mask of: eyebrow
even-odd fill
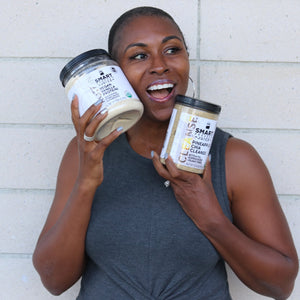
[[[131,44],[130,44],[125,48],[124,53],[130,48],[135,47],[147,47],[147,44],[143,43],[133,43]]]
[[[130,44],[125,48],[124,53],[130,48],[135,47],[147,47],[147,44],[143,43],[133,43],[131,44]],[[176,39],[182,42],[182,38],[181,40],[178,36],[174,35],[173,35],[165,37],[162,41],[162,45],[163,44],[169,41],[169,40]]]
[[[173,35],[165,37],[162,41],[162,43],[165,43],[169,41],[169,40],[176,39],[182,42],[182,39],[175,35]]]

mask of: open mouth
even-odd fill
[[[171,83],[165,83],[161,84],[154,84],[150,86],[147,90],[148,94],[150,95],[153,100],[158,101],[163,101],[168,100],[170,95],[171,95],[175,85]]]

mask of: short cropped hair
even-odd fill
[[[141,6],[143,7],[138,7],[130,10],[121,15],[115,22],[112,26],[109,33],[108,44],[108,51],[113,58],[114,56],[114,45],[116,41],[116,37],[119,32],[131,21],[135,18],[137,17],[144,16],[152,16],[164,18],[169,19],[175,26],[178,30],[182,36],[185,47],[187,48],[185,40],[182,32],[180,28],[171,15],[166,12],[163,10],[158,8],[147,6]]]

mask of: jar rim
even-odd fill
[[[59,78],[63,85],[64,87],[64,81],[67,75],[78,65],[84,61],[92,57],[100,56],[101,55],[105,55],[109,57],[110,57],[107,51],[103,49],[93,49],[82,53],[75,57],[65,65],[63,69],[61,70]]]
[[[190,97],[182,95],[177,95],[175,101],[175,103],[179,103],[182,104],[195,108],[203,109],[210,112],[218,114],[221,112],[221,106],[219,105],[208,102]]]

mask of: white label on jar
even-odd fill
[[[69,100],[72,101],[74,95],[76,94],[79,99],[79,110],[80,116],[92,105],[99,101],[103,103],[101,109],[109,109],[110,106],[120,101],[132,98],[138,99],[137,95],[129,83],[123,72],[119,66],[106,66],[104,67],[98,68],[89,73],[83,75],[73,82],[73,84],[67,94]]]
[[[165,139],[164,144],[160,155],[163,159],[165,157],[171,134],[177,112],[177,109],[174,108],[172,112],[172,114],[169,123],[168,128]]]
[[[186,113],[182,112],[176,128],[176,130],[172,146],[169,154],[172,158],[175,164],[182,165],[186,167],[200,170],[204,170],[207,158],[208,157],[217,124],[217,121]]]

